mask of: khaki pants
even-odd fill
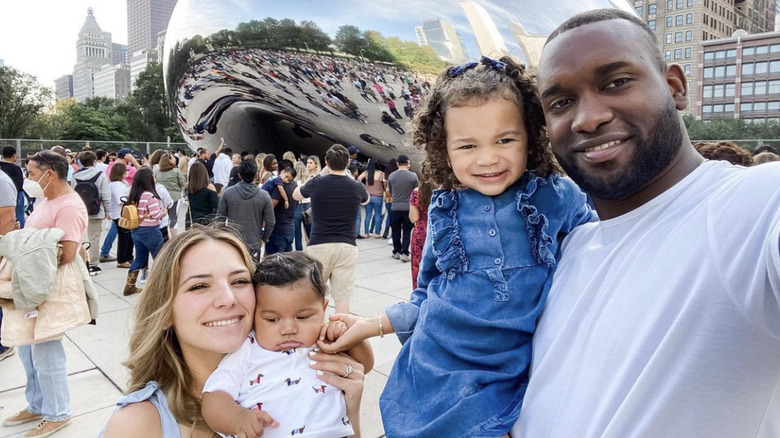
[[[323,278],[326,280],[330,279],[330,291],[333,299],[336,303],[343,302],[349,303],[351,297],[354,289],[355,275],[355,269],[359,252],[357,246],[346,243],[326,243],[306,247],[306,254],[319,261],[323,266]]]
[[[89,264],[91,266],[95,266],[99,264],[100,246],[100,239],[102,231],[102,224],[104,219],[89,219],[88,221],[87,240],[90,245],[88,252]]]

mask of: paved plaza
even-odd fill
[[[104,272],[92,278],[100,294],[100,314],[96,326],[82,326],[65,333],[64,342],[67,357],[73,419],[71,425],[53,436],[59,438],[95,437],[111,412],[127,381],[127,370],[120,364],[127,356],[133,308],[138,296],[123,297],[122,291],[127,273],[127,269],[118,269],[113,262],[100,264]],[[410,264],[391,259],[392,248],[385,239],[358,239],[360,253],[356,276],[356,288],[351,303],[351,313],[362,316],[373,316],[388,305],[408,299],[411,291]],[[378,398],[385,384],[393,362],[401,346],[393,334],[384,338],[372,338],[376,367],[366,377],[365,382],[361,418],[363,437],[374,438],[385,436],[378,409]],[[16,354],[0,363],[0,418],[4,418],[26,407],[24,396],[25,374],[21,363]],[[34,423],[12,427],[0,426],[0,437],[21,437]]]

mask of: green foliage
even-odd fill
[[[780,138],[780,126],[777,122],[755,123],[748,123],[745,119],[728,117],[717,117],[707,121],[697,120],[691,116],[684,116],[683,118],[690,138],[694,140],[713,140],[736,139],[773,139]]]
[[[110,106],[105,102],[100,103],[87,101],[87,102],[73,106],[69,111],[70,121],[66,128],[62,138],[68,140],[120,141],[128,140],[126,133],[126,122],[117,111],[115,104]]]
[[[128,114],[130,126],[129,136],[131,140],[142,141],[165,141],[167,136],[171,135],[171,128],[175,128],[175,135],[170,136],[172,141],[182,141],[178,128],[174,126],[173,119],[168,107],[164,87],[162,65],[158,63],[152,63],[139,75],[136,81],[134,90],[128,101]]]
[[[446,68],[448,64],[440,58],[433,48],[427,46],[421,47],[417,44],[413,42],[405,42],[396,37],[386,38],[385,43],[394,60],[404,68],[410,70],[416,70],[426,74],[438,74]]]
[[[53,105],[46,111],[39,112],[33,122],[28,128],[22,138],[53,139],[59,139],[63,138],[65,130],[70,123],[70,114],[71,108],[77,104],[75,99],[57,99]]]
[[[360,50],[363,49],[366,43],[363,36],[358,27],[351,25],[344,25],[339,28],[333,41],[336,47],[342,52],[356,56],[360,56]]]
[[[39,84],[34,76],[16,70],[10,67],[0,67],[0,138],[20,138],[34,122],[38,114],[47,104],[51,98],[51,90]]]

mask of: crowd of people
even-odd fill
[[[49,436],[68,424],[71,412],[61,333],[98,317],[90,279],[100,261],[114,261],[109,252],[92,251],[96,225],[110,217],[121,247],[135,252],[116,256],[117,266],[129,268],[124,294],[140,293],[130,346],[128,389],[99,436],[160,436],[360,436],[360,404],[364,379],[375,363],[368,338],[396,334],[402,345],[379,401],[383,424],[388,437],[768,437],[777,435],[780,362],[780,165],[773,150],[758,150],[754,156],[731,142],[691,144],[679,112],[688,106],[687,82],[681,67],[664,63],[653,31],[637,17],[618,10],[592,10],[566,21],[549,36],[535,78],[509,57],[467,63],[444,71],[415,115],[410,138],[427,153],[419,179],[405,153],[386,164],[361,161],[358,148],[333,144],[323,158],[236,154],[225,144],[188,155],[163,151],[139,160],[123,148],[109,164],[103,151],[82,150],[70,165],[63,150],[42,151],[29,159],[21,189],[37,201],[24,226],[16,219],[20,197],[12,177],[0,172],[0,299],[6,312],[0,343],[17,346],[27,377],[27,408],[5,419],[5,426],[36,422],[26,437]],[[392,258],[415,264],[410,301],[392,305],[373,317],[355,317],[349,307],[359,255],[358,238],[385,238],[391,229]],[[122,237],[128,204],[135,207],[138,224]],[[154,261],[142,290],[136,286],[151,257]],[[329,298],[337,312],[324,320]],[[43,250],[32,261],[30,244]],[[63,317],[62,302],[74,303]],[[92,254],[79,250],[86,240]]]

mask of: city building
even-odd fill
[[[129,64],[128,50],[128,46],[123,44],[112,43],[111,60],[111,64],[115,65],[122,64]]]
[[[718,40],[702,42],[702,77],[699,93],[701,100],[696,116],[704,120],[716,117],[739,117],[751,122],[780,121],[780,32],[773,32],[749,35],[741,31],[734,37]]]
[[[538,66],[542,51],[547,39],[547,35],[530,34],[515,17],[512,17],[509,27],[511,33],[517,42],[522,52],[526,64],[530,67],[534,67]]]
[[[158,54],[158,58],[159,58],[158,62],[163,63],[164,59],[165,50],[164,52],[165,39],[167,30],[163,30],[157,34],[157,41],[156,50]]]
[[[129,53],[133,54],[145,49],[152,49],[156,48],[157,44],[158,33],[167,29],[168,23],[174,8],[178,0],[127,0],[128,34],[128,39]]]
[[[140,73],[144,71],[151,62],[159,62],[159,58],[157,50],[153,49],[145,49],[134,53],[130,61],[130,65],[129,69],[130,75],[130,83],[131,89],[134,89],[136,80]]]
[[[495,23],[486,10],[481,6],[474,2],[463,2],[459,4],[463,9],[470,24],[474,32],[481,55],[497,59],[508,54],[509,51]]]
[[[73,97],[73,75],[63,75],[62,77],[55,79],[55,95],[57,99],[69,99]]]
[[[440,18],[434,18],[423,21],[423,26],[415,27],[419,46],[429,46],[434,49],[439,56],[446,62],[454,64],[459,64],[464,62],[468,59],[468,55],[459,35],[457,33],[454,26],[450,21]]]
[[[0,68],[4,67],[4,60],[2,59],[0,59]]]
[[[105,97],[113,99],[123,99],[129,96],[131,90],[130,83],[130,67],[126,64],[122,64],[114,65],[109,63],[103,65],[101,69],[94,74],[94,91],[95,97]]]
[[[111,62],[112,50],[111,33],[102,31],[95,18],[92,8],[88,8],[88,14],[79,34],[77,44],[77,59],[73,73],[73,96],[80,102],[94,96],[93,74],[98,71],[105,64]]]
[[[666,62],[681,64],[688,78],[689,106],[683,113],[693,115],[702,111],[698,106],[701,99],[698,94],[701,75],[700,66],[701,43],[712,40],[731,37],[736,30],[747,26],[746,31],[752,33],[769,31],[772,27],[766,28],[768,22],[774,23],[774,13],[775,5],[773,0],[636,0],[634,4],[637,14],[654,30]]]

